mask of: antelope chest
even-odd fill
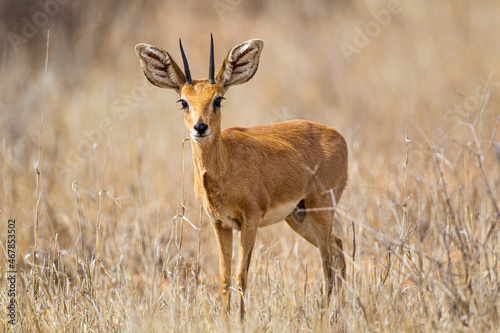
[[[210,199],[210,194],[205,192],[204,199],[202,203],[205,210],[212,220],[217,221],[222,224],[223,227],[228,229],[241,230],[242,216],[242,212],[238,205],[233,204],[229,202],[216,202]]]
[[[218,205],[211,204],[209,200],[204,200],[205,203],[203,205],[205,210],[212,220],[216,221],[222,224],[223,227],[227,229],[233,229],[239,231],[241,230],[242,216],[241,212],[239,211],[237,207],[233,207],[230,205],[223,205],[222,203]]]
[[[230,195],[228,197],[228,192],[219,186],[219,182],[212,178],[207,174],[205,173],[195,181],[195,190],[197,198],[204,209],[213,221],[219,221],[224,228],[229,228],[237,230],[241,230],[241,214],[237,210],[238,206]]]

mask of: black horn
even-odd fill
[[[214,54],[213,37],[211,32],[211,38],[210,55],[209,72],[209,76],[208,80],[210,84],[214,84],[215,83],[214,78]]]
[[[182,56],[183,60],[184,68],[186,79],[186,85],[191,85],[192,83],[192,81],[188,63],[187,59],[182,46],[181,40],[179,37],[179,43]]]

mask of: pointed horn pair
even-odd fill
[[[184,68],[186,79],[186,85],[190,85],[192,84],[192,80],[191,76],[187,59],[184,51],[182,45],[181,39],[179,39],[179,43],[183,60]],[[213,41],[213,37],[211,33],[210,61],[209,66],[209,78],[208,80],[210,84],[214,84],[215,83],[214,76],[214,56]]]

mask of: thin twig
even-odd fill
[[[406,242],[411,232],[411,226],[406,227],[407,218],[408,212],[407,214],[409,199],[412,197],[407,195],[408,187],[408,176],[409,154],[409,142],[411,142],[407,132],[407,134],[405,137],[405,153],[404,176],[404,186],[403,193],[402,216],[402,229],[401,240],[404,244]],[[399,270],[399,276],[401,276],[403,265],[402,261]],[[400,248],[402,251],[404,249]]]
[[[97,258],[98,253],[100,244],[99,233],[101,225],[100,217],[101,215],[101,203],[102,193],[104,190],[104,179],[106,166],[109,147],[110,145],[113,128],[116,114],[116,107],[115,107],[112,120],[105,153],[102,172],[101,183],[100,190],[98,194],[98,205],[96,225],[96,237],[94,258]]]
[[[107,191],[106,190],[102,190],[102,192],[104,192],[121,210],[122,208],[115,198]],[[101,194],[102,193],[99,193],[99,197]]]
[[[408,175],[409,153],[409,142],[412,142],[409,138],[408,133],[405,137],[405,163],[404,180],[404,184],[403,203],[402,208],[403,212],[402,217],[403,238],[406,238],[405,231],[405,225],[407,213],[407,183]]]
[[[156,294],[156,285],[155,281],[158,279],[156,277],[157,273],[156,269],[157,267],[159,252],[159,245],[158,247],[159,238],[160,210],[160,205],[158,201],[157,204],[157,208],[156,235],[154,248],[153,263],[153,282],[152,280],[153,285],[151,295],[151,299],[154,299],[154,295]]]
[[[0,105],[2,105],[3,87],[4,87],[3,82],[4,75],[5,71],[5,65],[7,61],[7,54],[8,46],[7,48],[8,38],[4,39],[4,46],[2,56],[2,60],[0,68]]]
[[[36,202],[35,218],[34,231],[34,237],[33,260],[35,268],[37,264],[37,255],[38,237],[39,215],[39,207],[41,196],[41,153],[42,139],[43,125],[45,104],[46,86],[46,77],[48,65],[49,53],[50,30],[47,30],[47,34],[46,53],[44,73],[43,84],[42,106],[41,111],[41,117],[39,135],[38,152],[38,156],[37,161],[35,166],[36,178],[36,190],[35,194]]]
[[[75,179],[72,184],[72,188],[75,193],[76,205],[77,215],[79,230],[79,238],[77,238],[81,240],[82,252],[82,254],[86,261],[85,249],[83,233],[82,232],[80,215],[79,200],[79,194],[78,190],[77,179]],[[75,242],[75,246],[76,248],[76,244]]]
[[[355,261],[356,245],[356,238],[355,225],[352,221],[351,223],[353,231],[353,244],[352,259],[353,264]]]
[[[200,228],[198,230],[198,245],[197,250],[196,269],[196,275],[198,279],[200,267],[201,247],[201,233],[203,213],[203,208],[204,207],[200,206],[199,224]]]
[[[198,230],[196,231],[200,231],[201,229],[197,227],[188,219],[183,215],[176,215],[172,218],[175,220],[177,219],[181,219],[181,221],[185,221],[189,223],[193,229]]]

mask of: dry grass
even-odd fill
[[[389,7],[392,1],[266,1],[163,2],[123,1],[83,2],[74,0],[58,6],[58,11],[35,35],[14,48],[7,38],[2,46],[0,83],[0,241],[5,250],[8,220],[16,218],[17,262],[16,326],[7,324],[7,251],[1,267],[0,322],[18,332],[75,331],[325,331],[430,332],[491,331],[500,326],[500,226],[500,126],[498,69],[500,60],[498,1],[401,1],[401,7],[348,62],[341,49],[342,43],[354,44],[356,31],[375,21],[373,13]],[[337,211],[349,266],[344,290],[324,313],[320,309],[321,278],[318,252],[282,223],[260,230],[250,271],[246,322],[241,326],[234,314],[227,321],[221,309],[216,244],[207,218],[202,219],[192,189],[192,164],[188,141],[183,148],[184,126],[173,93],[151,87],[144,78],[132,47],[140,41],[163,46],[178,60],[178,36],[185,39],[194,78],[208,76],[209,31],[214,33],[218,63],[233,44],[258,36],[266,41],[259,70],[250,83],[230,90],[223,109],[223,126],[248,126],[301,117],[336,127],[348,140],[350,181]],[[23,23],[42,10],[33,1],[0,3],[0,35],[23,34]],[[51,28],[48,67],[44,71],[47,29]],[[174,215],[182,213],[200,232]]]

